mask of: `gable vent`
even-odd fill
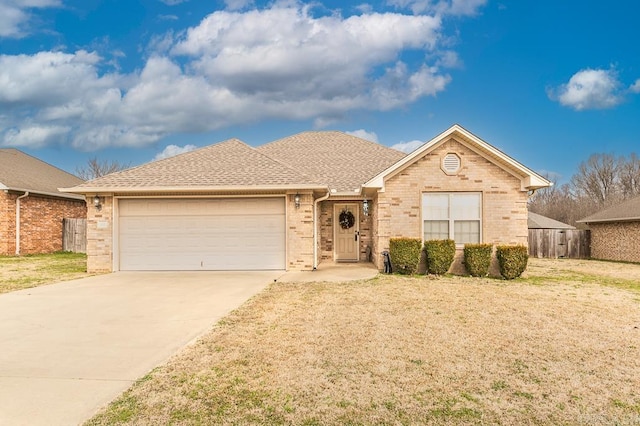
[[[461,165],[461,159],[457,154],[453,153],[449,153],[442,159],[442,166],[443,170],[447,173],[456,173],[460,169]]]

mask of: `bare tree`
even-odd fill
[[[531,211],[541,214],[572,225],[576,225],[576,221],[596,212],[604,207],[610,206],[629,198],[640,196],[640,158],[633,152],[629,157],[620,157],[616,159],[612,154],[594,154],[580,164],[577,172],[572,177],[569,184],[540,189],[529,199],[529,207]]]
[[[585,198],[575,198],[571,190],[571,185],[567,183],[560,185],[555,184],[550,187],[537,190],[529,201],[529,209],[533,212],[543,215],[568,224],[575,225],[576,221],[591,213],[590,208]]]
[[[612,154],[592,154],[586,161],[581,162],[578,168],[578,172],[572,177],[571,182],[576,195],[587,197],[595,201],[601,207],[608,206],[616,202],[619,197],[618,186],[618,162]]]
[[[87,161],[86,165],[76,168],[76,175],[82,179],[89,180],[122,170],[126,169],[130,167],[130,163],[121,163],[117,161],[102,160],[98,160],[96,156]]]
[[[627,160],[623,156],[619,160],[619,170],[620,190],[624,199],[628,199],[640,195],[640,160],[636,154],[632,153]]]

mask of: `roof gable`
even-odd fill
[[[27,191],[40,194],[70,198],[82,198],[80,197],[61,193],[58,188],[81,184],[83,180],[75,176],[12,147],[7,149],[0,149],[0,188],[4,189],[20,191]]]
[[[261,152],[311,176],[314,180],[327,185],[332,192],[343,193],[359,193],[361,185],[381,171],[405,157],[406,154],[383,145],[337,131],[310,131],[301,133],[266,144],[257,148]]]
[[[576,222],[580,223],[617,222],[628,221],[640,221],[640,196],[628,200],[620,204],[602,210]]]
[[[396,163],[384,170],[364,184],[363,187],[374,188],[383,188],[385,179],[393,176],[413,164],[444,143],[452,139],[462,144],[490,161],[521,180],[521,186],[522,190],[533,190],[545,187],[552,186],[551,182],[526,167],[496,148],[472,134],[460,126],[456,124],[423,145]]]
[[[231,139],[226,141],[175,156],[104,176],[87,182],[72,189],[87,192],[106,191],[131,192],[142,190],[154,190],[158,191],[200,189],[212,190],[217,189],[223,190],[247,188],[280,188],[289,186],[314,185],[313,181],[307,176],[259,152],[238,139]]]

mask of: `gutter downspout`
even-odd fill
[[[25,191],[25,193],[17,198],[16,201],[16,242],[15,246],[16,246],[15,254],[20,256],[20,220],[21,204],[20,200],[29,196],[29,191]]]
[[[313,236],[313,270],[316,271],[318,264],[318,251],[317,247],[318,233],[318,207],[319,203],[323,201],[328,199],[330,195],[330,191],[328,189],[326,195],[319,198],[314,201],[314,213],[313,211],[314,218],[313,223],[314,227]]]

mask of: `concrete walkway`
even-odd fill
[[[169,357],[207,331],[220,319],[282,275],[282,271],[269,272],[115,273],[14,292],[0,295],[0,425],[75,425],[84,421],[155,367],[165,362]]]
[[[361,263],[344,263],[322,262],[315,271],[287,272],[276,281],[281,282],[339,282],[368,279],[375,277],[379,272],[375,266],[371,263],[359,262]]]

